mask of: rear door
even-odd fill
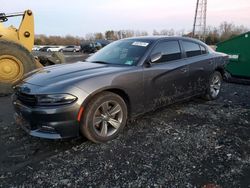
[[[68,46],[64,49],[67,49],[65,51],[69,52],[73,51],[73,46]]]
[[[213,58],[211,58],[209,53],[205,46],[199,43],[193,42],[195,41],[186,40],[182,40],[181,43],[183,48],[185,52],[185,59],[189,65],[189,80],[188,78],[189,91],[191,95],[196,95],[203,92],[207,87],[208,80],[211,73],[214,67],[214,62]]]
[[[163,57],[156,62],[152,63],[152,66],[144,68],[143,83],[144,81],[144,94],[146,99],[145,102],[145,107],[150,109],[159,107],[160,106],[172,103],[184,97],[188,87],[187,83],[188,83],[189,68],[186,62],[183,58],[183,54],[178,40],[160,41],[152,50],[151,55],[161,52]]]

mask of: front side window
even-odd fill
[[[176,60],[181,59],[181,50],[178,41],[167,41],[163,42],[160,42],[153,50],[151,54],[162,53],[162,58],[155,62],[156,63],[160,63],[172,61]]]
[[[200,46],[196,43],[188,41],[183,41],[183,46],[186,53],[187,58],[188,57],[192,57],[196,56],[201,55],[201,51]]]

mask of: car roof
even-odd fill
[[[172,36],[164,36],[158,35],[156,36],[145,36],[137,37],[127,38],[125,39],[140,40],[147,40],[152,42],[164,39],[168,39],[183,40],[189,40],[200,43],[204,44],[203,43],[203,42],[199,40],[192,38],[188,37]]]

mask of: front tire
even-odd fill
[[[204,97],[207,100],[213,100],[217,99],[220,93],[222,81],[222,77],[220,73],[221,72],[216,71],[210,76],[208,86],[206,93]]]
[[[21,45],[11,41],[1,40],[0,41],[0,94],[7,94],[12,93],[12,84],[21,79],[25,73],[27,73],[35,69],[36,67],[35,63],[35,59],[30,53],[27,49],[22,46]]]
[[[125,102],[120,96],[115,94],[111,92],[107,92],[105,91],[93,97],[86,107],[84,111],[84,115],[81,121],[80,128],[81,133],[90,140],[96,143],[103,143],[113,139],[117,137],[119,133],[123,130],[127,120],[127,107]]]

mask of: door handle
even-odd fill
[[[213,64],[214,62],[215,61],[211,60],[209,61],[209,65]]]
[[[180,69],[182,73],[186,73],[187,72],[187,68],[182,68]]]

